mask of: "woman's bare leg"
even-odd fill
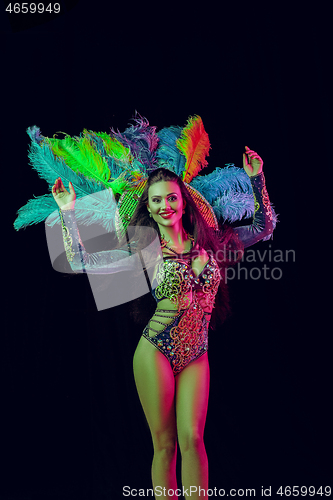
[[[208,405],[210,372],[209,371],[208,354],[206,353],[196,360],[192,362],[176,376],[176,407],[178,438],[182,459],[182,479],[183,487],[188,490],[189,495],[191,485],[191,500],[201,499],[199,500],[207,499],[206,492],[208,488],[208,462],[203,437]],[[205,495],[202,490],[199,497],[199,487],[205,490]],[[197,487],[197,492],[195,492],[193,487]]]
[[[152,481],[154,487],[158,486],[173,490],[177,490],[176,473],[177,435],[175,411],[175,379],[169,362],[166,357],[145,338],[141,338],[134,355],[133,365],[135,381],[140,400],[151,432],[154,449],[154,454],[152,466]],[[163,498],[179,498],[173,495]]]

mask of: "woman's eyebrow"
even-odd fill
[[[173,192],[171,193],[169,193],[165,196],[169,196],[173,194],[177,195],[177,193]],[[151,195],[152,199],[153,197],[157,197],[161,198],[161,195]]]

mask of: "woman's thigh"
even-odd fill
[[[186,449],[189,444],[189,440],[202,439],[203,437],[207,413],[209,394],[210,373],[209,369],[208,354],[206,353],[196,360],[190,363],[176,376],[176,409],[178,436],[180,447]]]
[[[138,394],[152,434],[154,445],[163,445],[163,440],[170,441],[176,441],[177,434],[175,412],[175,379],[168,359],[145,338],[141,337],[135,352],[133,362],[134,376]]]

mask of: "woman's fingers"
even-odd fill
[[[52,187],[52,192],[53,196],[56,196],[57,194],[57,185],[58,181],[57,179]]]
[[[65,190],[64,186],[60,177],[58,180],[58,188],[59,192],[61,192]]]
[[[53,194],[56,195],[60,192],[59,191],[58,179],[57,179],[54,184],[52,190]]]
[[[75,195],[75,191],[73,186],[71,182],[69,180],[69,188],[70,194],[71,194]]]
[[[255,151],[250,149],[246,146],[245,145],[246,153],[247,154],[251,154],[255,153],[256,155],[256,152]]]
[[[55,182],[52,188],[52,192],[54,195],[58,195],[59,193],[63,192],[67,194],[68,194],[68,191],[66,190],[60,177],[55,181]]]
[[[58,179],[56,179],[52,188],[52,191],[55,193],[57,193],[58,185]]]
[[[246,145],[245,147],[246,151],[246,155],[250,158],[252,159],[253,158],[261,160],[261,158],[258,154],[258,153],[253,150],[250,150]]]
[[[246,145],[245,150],[246,148],[246,154],[250,156],[250,155],[257,154],[254,150],[250,150]]]
[[[246,146],[245,147],[245,153],[243,156],[243,162],[244,168],[247,174],[251,176],[257,175],[258,173],[262,172],[263,162],[262,158],[255,151],[251,150]],[[248,161],[245,160],[248,159]]]

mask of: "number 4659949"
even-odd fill
[[[322,496],[331,496],[331,487],[329,486],[321,487],[317,488],[313,486],[306,487],[308,486],[288,486],[282,487],[281,485],[277,491],[276,490],[276,495],[285,496],[313,496],[317,495]]]
[[[53,3],[55,4],[50,3],[46,6],[42,3],[31,3],[25,2],[21,4],[19,3],[11,3],[7,6],[5,10],[10,13],[18,14],[19,13],[43,13],[45,12],[50,13],[54,13],[56,14],[60,12],[60,3]]]

